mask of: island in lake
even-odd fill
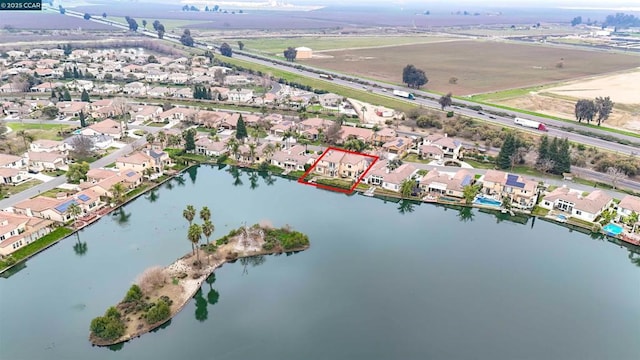
[[[240,258],[306,250],[310,245],[307,235],[292,230],[287,226],[277,229],[267,225],[256,224],[250,227],[243,226],[212,243],[208,243],[196,248],[167,267],[155,267],[147,269],[130,288],[121,302],[105,311],[104,315],[93,319],[90,326],[90,340],[93,345],[108,346],[128,341],[161,326],[177,314],[197,292],[207,277],[226,262],[232,262]]]

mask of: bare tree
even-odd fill
[[[138,277],[137,282],[141,289],[144,294],[149,294],[154,290],[163,286],[167,283],[168,279],[167,275],[164,271],[162,267],[156,266],[147,269]]]
[[[86,159],[90,157],[94,154],[93,148],[94,146],[93,141],[90,137],[82,135],[77,135],[70,141],[70,145],[72,148],[71,152],[71,156],[75,159]]]
[[[608,168],[607,169],[607,174],[609,177],[614,190],[615,188],[616,190],[617,186],[618,182],[627,178],[628,177],[625,172],[621,169],[616,167],[610,167]]]
[[[539,170],[546,174],[547,173],[553,169],[555,165],[555,163],[553,160],[549,159],[544,159],[540,161],[536,166],[538,169]]]

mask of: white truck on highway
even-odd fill
[[[548,131],[548,130],[545,124],[535,121],[527,119],[517,117],[514,119],[514,123],[521,126],[536,129],[542,131]]]
[[[393,94],[396,96],[402,97],[410,100],[414,100],[415,98],[414,94],[405,91],[395,90],[394,89]]]

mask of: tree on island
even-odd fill
[[[295,60],[297,56],[297,51],[296,49],[292,47],[288,47],[288,48],[284,50],[284,56],[286,60],[291,62],[295,61]]]
[[[233,55],[233,51],[229,44],[225,42],[220,47],[220,52],[223,56],[232,57]]]
[[[196,211],[194,206],[192,205],[187,205],[187,206],[183,212],[183,217],[188,221],[190,226],[191,226],[196,214]]]
[[[193,252],[196,256],[196,259],[198,264],[200,263],[199,256],[199,251],[197,251],[197,248],[202,236],[202,228],[197,224],[192,224],[189,226],[188,233],[188,240],[191,242],[192,246]]]
[[[202,226],[202,231],[207,240],[207,244],[210,244],[210,237],[215,230],[215,226],[213,224],[210,220],[205,220]]]
[[[450,92],[445,95],[441,96],[441,97],[438,101],[441,107],[441,110],[443,110],[447,107],[451,106],[452,104],[452,93]]]
[[[200,211],[199,213],[200,219],[206,222],[207,221],[211,219],[211,213],[210,209],[206,206],[204,206]]]
[[[241,140],[245,139],[248,135],[245,123],[242,117],[242,114],[240,114],[237,123],[236,131],[235,135],[236,139]]]
[[[407,84],[408,87],[413,88],[419,89],[419,88],[427,83],[428,79],[424,71],[415,67],[414,65],[408,64],[403,70],[403,83]]]

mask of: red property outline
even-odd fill
[[[357,187],[368,172],[379,159],[378,156],[361,153],[333,147],[328,147],[323,153],[312,165],[297,181],[302,184],[313,186],[322,189],[349,194],[353,192],[356,187]],[[314,169],[324,156],[332,150],[366,157],[372,158],[373,162],[369,166],[357,180],[353,186],[349,189],[345,189],[322,184],[312,183],[304,180]]]

